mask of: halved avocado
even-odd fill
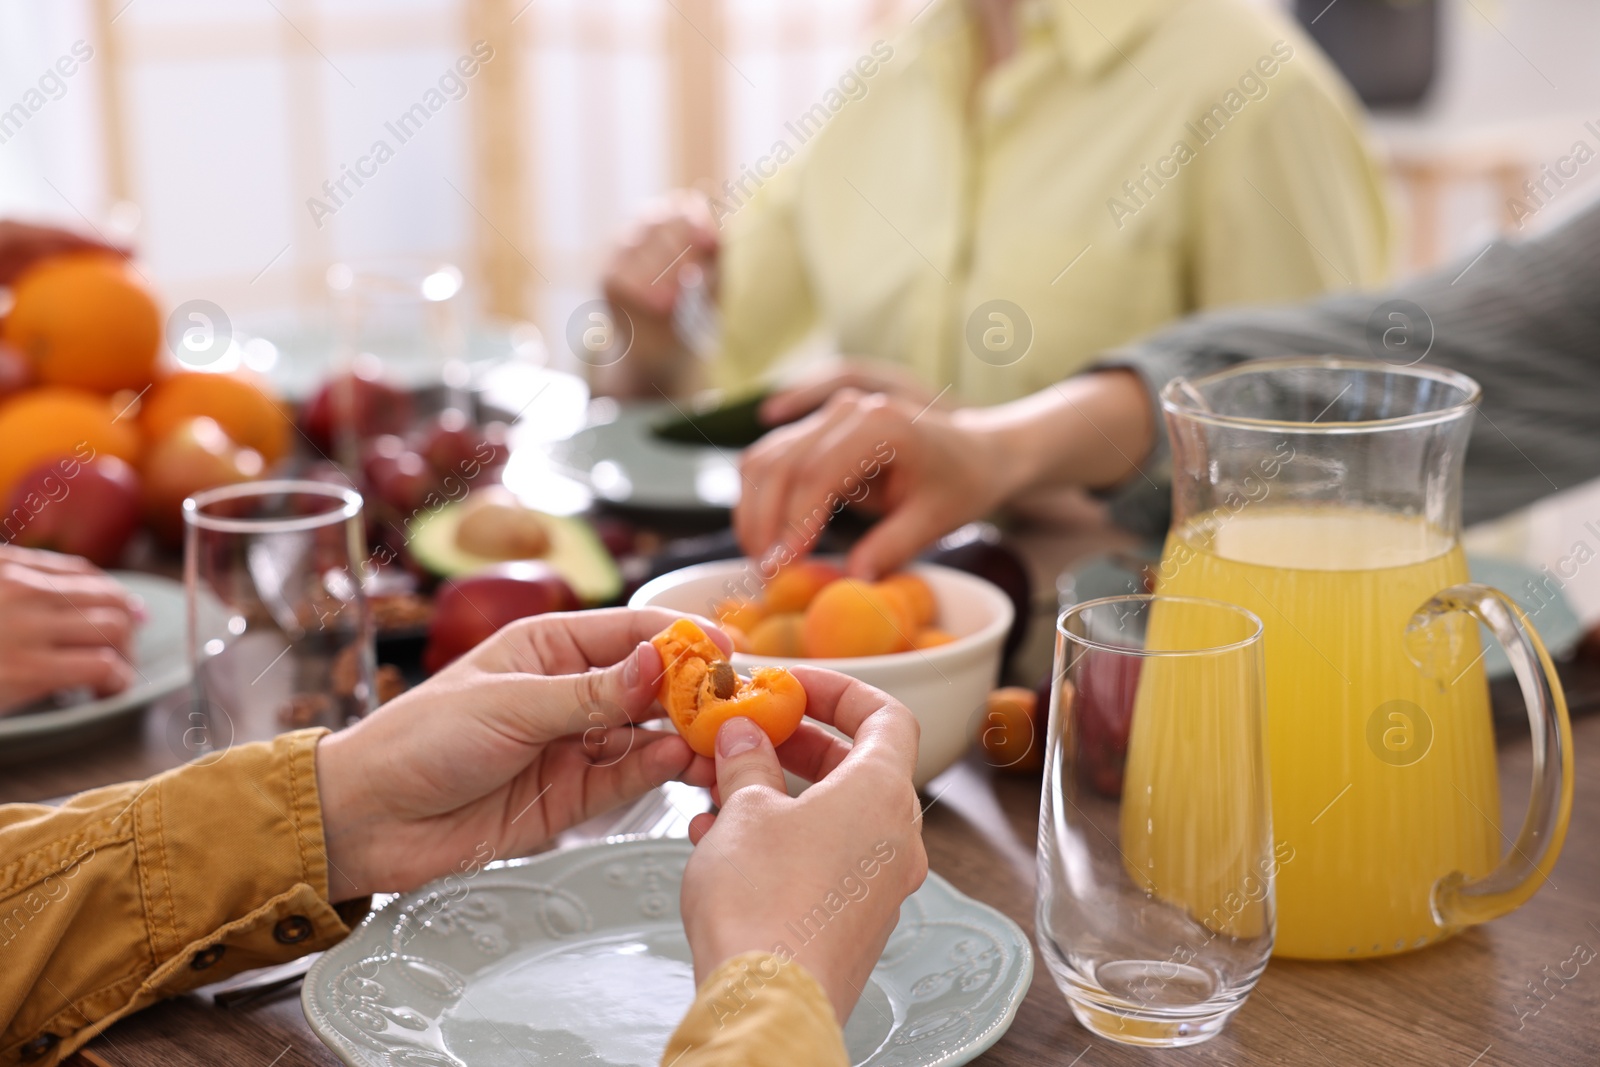
[[[659,439],[681,444],[722,448],[746,448],[773,428],[760,421],[759,408],[771,393],[770,389],[763,388],[755,392],[730,398],[713,394],[694,403],[690,411],[684,413],[681,408],[652,424],[651,431]]]
[[[590,525],[581,518],[557,516],[539,512],[552,540],[550,550],[542,559],[562,575],[585,605],[609,604],[619,596],[622,588],[622,575],[613,558]],[[458,527],[465,512],[466,502],[447,505],[434,514],[418,520],[413,528],[410,549],[415,559],[432,573],[445,578],[462,577],[505,561],[472,554],[461,549],[456,540]]]

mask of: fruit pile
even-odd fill
[[[938,607],[932,590],[924,580],[910,572],[899,572],[874,583],[845,577],[832,563],[803,559],[780,568],[757,598],[735,598],[719,602],[713,611],[721,627],[733,640],[737,651],[772,657],[834,658],[885,655],[947,644],[955,638],[937,626]]]
[[[158,304],[131,263],[105,253],[72,253],[45,259],[31,266],[14,284],[12,306],[0,330],[0,541],[79,554],[104,567],[116,564],[142,521],[170,546],[181,538],[183,498],[203,489],[254,479],[289,450],[292,420],[265,384],[247,373],[172,372],[161,365],[162,317]]]

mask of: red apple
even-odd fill
[[[332,454],[339,437],[348,432],[361,441],[383,434],[403,432],[412,417],[410,397],[406,392],[383,380],[381,362],[368,353],[359,358],[349,371],[336,375],[325,382],[305,407],[302,419],[307,436],[323,452]]]
[[[206,489],[253,480],[261,475],[264,465],[261,455],[253,450],[240,447],[210,418],[200,417],[182,422],[169,436],[154,444],[146,453],[142,464],[144,510],[147,521],[157,536],[171,546],[181,542],[183,528],[182,505],[185,498]]]
[[[140,484],[134,469],[120,459],[106,454],[85,464],[69,458],[44,463],[31,470],[18,484],[0,522],[0,532],[10,543],[80,556],[103,568],[117,564],[140,521]]]
[[[626,520],[615,516],[603,515],[594,519],[592,523],[597,534],[609,553],[615,558],[619,560],[634,554],[637,534],[636,528]]]
[[[28,388],[33,382],[34,377],[32,364],[22,351],[11,345],[0,341],[0,400]]]
[[[572,587],[548,564],[538,561],[522,561],[500,565],[444,584],[437,594],[423,665],[432,674],[517,619],[558,611],[571,611],[581,607]]]
[[[1006,592],[1013,602],[1014,618],[1003,648],[1003,662],[1008,662],[1020,646],[1026,634],[1027,626],[1033,615],[1032,584],[1028,570],[1021,557],[1004,539],[997,528],[988,523],[974,523],[959,529],[938,542],[938,548],[923,558],[984,578]]]
[[[372,490],[379,499],[404,515],[410,515],[423,507],[429,495],[439,487],[439,478],[419,453],[404,451],[395,456],[377,456],[368,465],[368,473]]]
[[[1079,728],[1079,767],[1088,784],[1101,795],[1111,798],[1120,797],[1134,705],[1139,682],[1141,663],[1140,657],[1089,648],[1084,651],[1078,664],[1075,718]]]
[[[481,428],[481,438],[474,457],[484,470],[494,470],[504,466],[509,459],[511,450],[509,441],[510,429],[506,423],[492,420]]]
[[[376,473],[408,449],[404,439],[396,434],[383,434],[364,443],[361,452],[361,465],[362,471],[369,485],[377,480]]]
[[[418,450],[433,469],[442,476],[454,475],[462,477],[485,464],[479,453],[484,440],[482,433],[472,424],[464,412],[451,408],[441,413],[424,432]]]

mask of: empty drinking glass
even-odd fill
[[[469,347],[461,270],[452,264],[431,259],[398,257],[383,259],[334,263],[325,274],[334,317],[334,367],[368,377],[388,376],[399,382],[443,382],[446,407],[471,414]],[[329,399],[334,408],[335,458],[348,464],[356,459],[355,428],[362,402],[343,379],[338,379]]]
[[[309,726],[344,727],[375,707],[375,635],[362,581],[368,574],[360,494],[347,487],[309,481],[263,481],[204,490],[185,501],[185,582],[188,607],[188,636],[195,691],[187,735],[201,752]]]
[[[1249,995],[1271,954],[1274,932],[1274,875],[1294,853],[1274,845],[1270,815],[1260,620],[1240,607],[1194,598],[1131,595],[1089,601],[1064,611],[1058,623],[1038,852],[1037,935],[1043,958],[1081,1024],[1102,1037],[1151,1047],[1187,1045],[1214,1037]]]

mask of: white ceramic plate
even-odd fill
[[[588,484],[597,496],[610,502],[634,507],[670,510],[730,509],[740,497],[739,450],[681,444],[659,439],[650,431],[653,424],[676,413],[669,402],[621,405],[607,398],[590,403],[588,424],[576,435],[551,447],[551,458],[559,468]]]
[[[302,991],[302,1006],[313,1030],[345,1063],[362,1067],[526,1067],[531,1063],[656,1067],[665,1042],[694,997],[691,959],[679,916],[679,881],[692,847],[685,841],[617,839],[483,869],[476,875],[443,880],[391,901],[312,965]],[[897,926],[844,1032],[853,1064],[863,1067],[963,1065],[994,1044],[1007,1029],[1032,979],[1032,951],[1021,929],[995,910],[971,900],[934,874],[906,903]]]
[[[257,316],[231,325],[242,344],[241,363],[267,375],[282,394],[293,401],[309,397],[327,376],[336,342],[331,322],[323,315],[282,314]],[[481,321],[466,328],[463,357],[473,369],[515,361],[531,365],[544,364],[546,355],[541,335],[531,324]],[[390,338],[381,354],[387,372],[400,385],[416,388],[438,384],[442,371],[442,356],[424,339]],[[207,369],[217,369],[233,360],[232,348]],[[250,342],[260,338],[270,343],[265,349]]]
[[[129,689],[116,695],[60,708],[0,717],[0,761],[38,755],[70,745],[76,734],[135,711],[187,684],[191,677],[185,647],[185,598],[182,584],[166,578],[134,572],[115,572],[112,576],[143,599],[149,617],[136,631],[135,665],[141,678]]]

